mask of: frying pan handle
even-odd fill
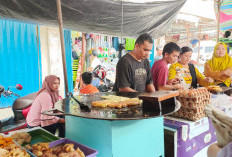
[[[64,116],[65,114],[65,113],[60,111],[56,109],[50,109],[52,110],[43,111],[42,114],[50,116]],[[60,113],[53,113],[54,111],[58,112]]]

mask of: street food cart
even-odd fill
[[[174,112],[180,108],[179,102],[174,99],[176,102],[162,106],[162,110],[146,110],[143,106],[147,104],[130,106],[123,108],[115,109],[117,108],[111,108],[91,107],[91,102],[102,99],[102,96],[111,95],[115,95],[118,93],[98,93],[94,94],[74,96],[84,104],[90,107],[89,111],[82,110],[76,101],[72,98],[67,98],[60,101],[55,104],[55,109],[65,115],[66,123],[66,137],[89,146],[99,151],[99,156],[104,157],[115,156],[113,157],[130,156],[138,157],[145,156],[149,157],[158,156],[164,156],[164,135],[163,116]],[[135,93],[131,93],[127,96],[133,97],[139,94]],[[47,112],[43,114],[50,114]]]

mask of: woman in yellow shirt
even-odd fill
[[[187,47],[182,47],[181,50],[180,56],[178,62],[171,65],[169,69],[169,73],[168,78],[169,82],[173,82],[172,80],[176,79],[179,80],[184,89],[188,89],[192,86],[193,88],[197,88],[197,84],[201,85],[202,86],[206,86],[213,82],[213,79],[203,76],[194,65],[190,63],[192,55],[192,49],[186,46]]]
[[[231,86],[232,67],[232,58],[228,55],[227,51],[227,47],[225,43],[219,42],[220,43],[216,44],[212,58],[205,63],[204,72],[205,76],[206,76],[210,77],[214,79],[216,85],[228,87]]]

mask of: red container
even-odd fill
[[[86,157],[96,157],[96,156],[98,153],[99,152],[91,148],[76,142],[65,138],[55,141],[54,141],[50,143],[49,142],[49,147],[51,148],[60,144],[62,144],[73,143],[74,145],[75,150],[77,148],[78,146],[80,150],[84,152],[82,153],[84,153]]]

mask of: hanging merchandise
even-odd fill
[[[73,60],[73,64],[72,68],[73,72],[72,70],[73,74],[73,81],[75,85],[75,79],[76,81],[78,67],[79,63],[79,59],[75,59],[77,60]]]
[[[116,68],[117,60],[118,62],[117,56],[117,52],[114,48],[118,49],[118,38],[113,37],[111,36],[107,36],[99,34],[90,34],[91,42],[90,47],[91,45],[91,49],[88,52],[88,54],[90,53],[91,55],[92,50],[97,50],[98,52],[98,58],[102,63],[101,65],[105,67],[107,70],[107,78],[109,77],[111,81],[112,79],[113,83],[115,79]],[[90,69],[90,65],[88,64],[87,69]],[[88,63],[89,58],[86,58],[86,59]],[[123,39],[124,44],[125,43],[125,39]],[[115,48],[112,47],[114,46]],[[113,42],[114,40],[114,44]],[[88,48],[86,49],[88,50]],[[81,64],[80,62],[79,64]]]
[[[90,35],[86,33],[85,35],[86,39],[89,39],[90,37]]]
[[[72,39],[77,38],[81,36],[80,32],[75,31],[71,31],[71,37]]]
[[[112,40],[113,44],[113,48],[117,51],[119,50],[119,42],[118,37],[113,37]]]
[[[126,44],[125,49],[128,50],[133,50],[135,45],[135,39],[133,38],[126,38]]]
[[[80,61],[82,50],[82,40],[81,33],[79,32],[73,31],[71,32],[72,50],[72,57],[73,61],[72,65],[73,81],[75,87],[75,82],[77,78],[78,74],[78,68],[79,70],[81,66],[78,65],[80,65]]]
[[[78,67],[76,80],[75,85],[74,91],[77,92],[78,92],[79,86],[82,87],[82,82],[80,81],[81,79],[81,74],[83,71],[84,64],[85,60],[86,42],[85,35],[86,34],[82,33],[82,52],[80,58],[79,65]]]

